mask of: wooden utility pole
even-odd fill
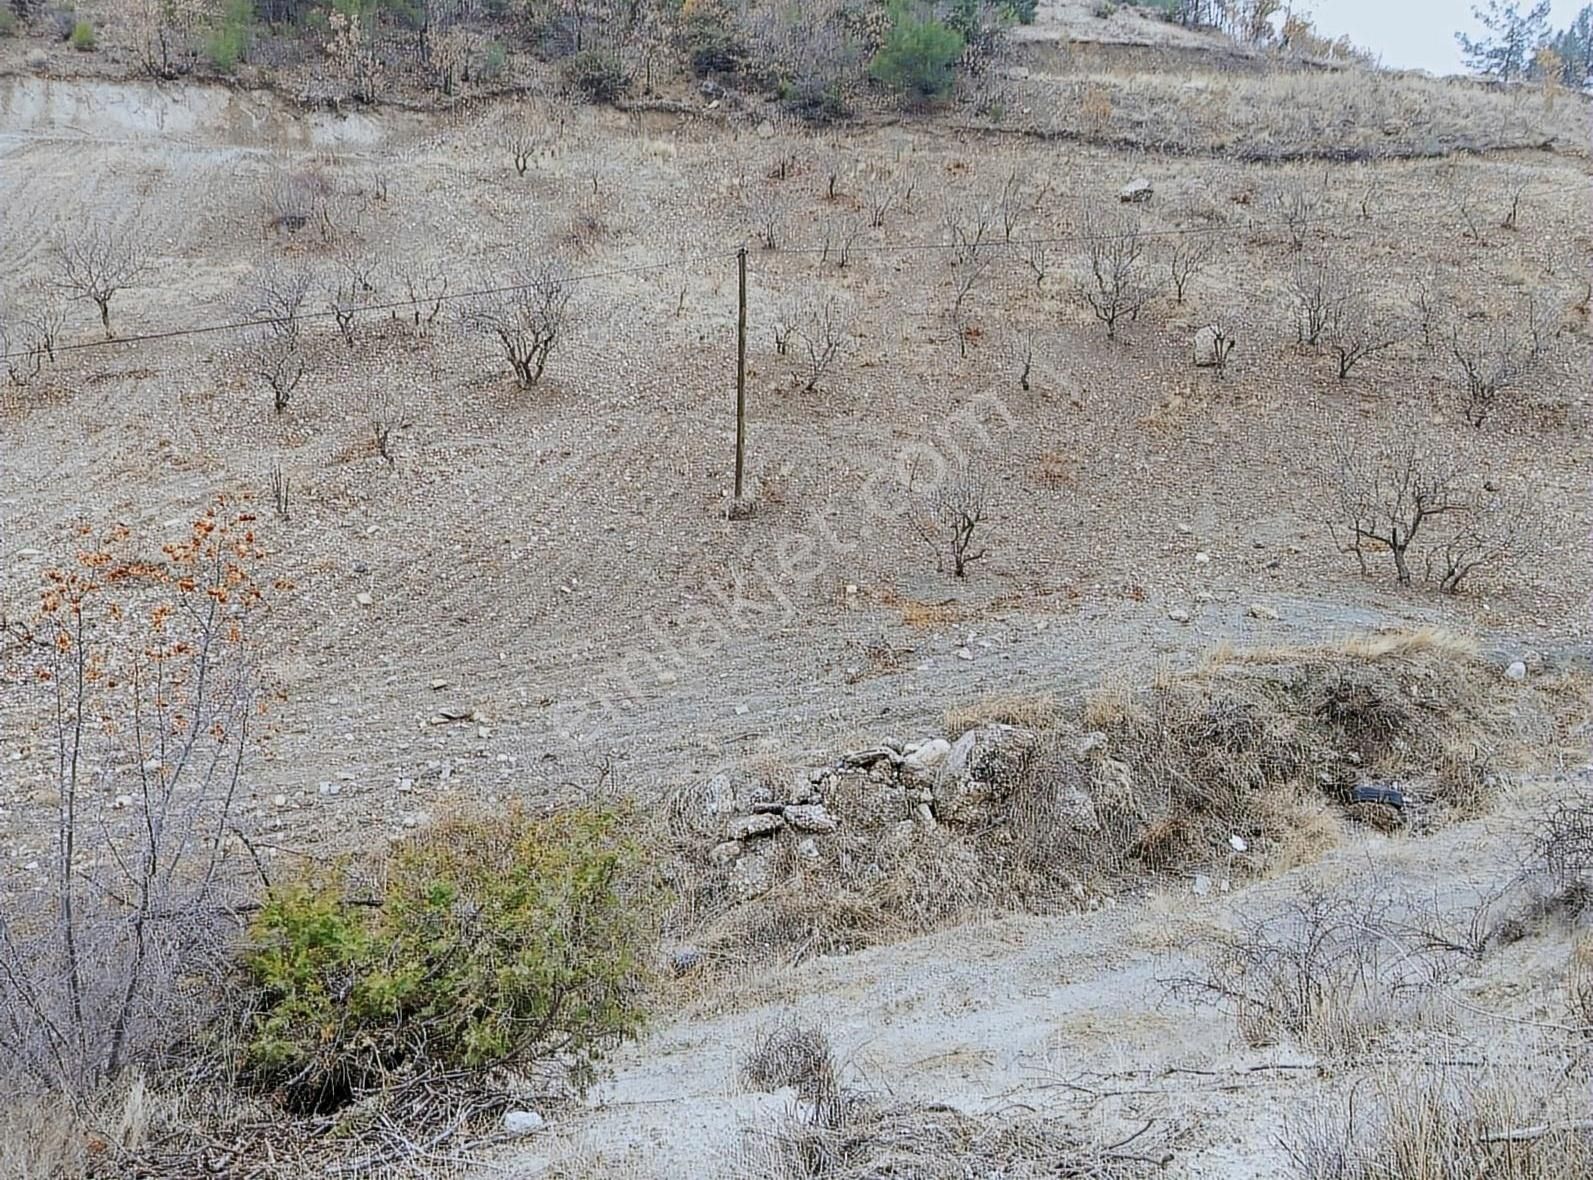
[[[738,251],[738,318],[736,412],[736,441],[734,491],[735,506],[738,510],[742,506],[745,441],[745,396],[747,317],[747,250],[744,244]]]

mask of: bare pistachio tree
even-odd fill
[[[767,183],[757,184],[749,183],[744,186],[744,203],[748,218],[765,249],[774,250],[779,248],[784,241],[784,227],[789,214],[790,200],[785,190],[777,185]]]
[[[149,266],[142,245],[131,233],[101,222],[61,234],[56,243],[57,287],[70,298],[92,302],[98,310],[106,338],[112,337],[110,306],[116,295],[135,283]]]
[[[1335,534],[1345,536],[1344,551],[1354,553],[1363,574],[1369,572],[1369,556],[1387,552],[1392,562],[1398,584],[1408,586],[1412,579],[1410,556],[1412,545],[1426,533],[1435,530],[1438,519],[1465,511],[1468,504],[1460,463],[1445,448],[1425,441],[1411,428],[1405,428],[1386,439],[1369,445],[1342,438],[1319,473],[1325,518]]]
[[[564,335],[569,325],[572,291],[568,268],[559,260],[547,260],[522,272],[510,289],[481,297],[466,306],[461,314],[464,326],[499,340],[518,384],[523,388],[533,388],[541,378],[551,352]],[[493,284],[482,282],[483,289]]]
[[[916,468],[909,472],[909,490],[916,490],[916,509],[913,521],[918,534],[935,552],[937,570],[944,572],[948,565],[954,577],[965,578],[970,564],[986,556],[986,549],[976,540],[987,522],[988,496],[984,483],[964,464],[927,488],[913,489],[917,474]]]
[[[1529,316],[1527,324],[1520,322],[1518,317],[1506,314],[1491,320],[1457,322],[1451,325],[1450,349],[1459,378],[1462,411],[1472,427],[1480,427],[1498,407],[1503,395],[1516,388],[1539,360],[1543,339]]]
[[[351,347],[355,344],[355,331],[360,315],[378,301],[379,285],[382,268],[379,261],[354,252],[341,254],[335,261],[330,272],[322,281],[326,305],[346,343]]]
[[[406,323],[418,336],[428,331],[440,315],[448,288],[448,274],[440,264],[413,255],[400,258],[390,265],[390,285],[396,292],[391,313],[394,320]]]
[[[1147,273],[1144,241],[1137,216],[1130,212],[1091,208],[1086,210],[1079,232],[1084,244],[1082,267],[1076,281],[1079,293],[1105,328],[1109,339],[1115,339],[1119,320],[1136,320],[1140,311],[1155,294],[1155,285]]]
[[[1296,263],[1291,273],[1289,290],[1292,300],[1297,343],[1317,347],[1337,310],[1349,296],[1351,279],[1335,259],[1323,258],[1312,260],[1302,259]]]
[[[864,220],[861,215],[843,215],[826,221],[823,230],[823,245],[821,261],[834,263],[838,269],[844,269],[850,261],[852,253],[865,226]]]
[[[1504,182],[1505,212],[1500,223],[1500,228],[1513,231],[1518,227],[1519,217],[1522,201],[1531,183],[1531,175],[1518,167],[1507,172]]]
[[[1314,183],[1307,178],[1300,177],[1287,180],[1269,195],[1269,205],[1274,216],[1287,232],[1292,248],[1297,251],[1303,248],[1312,224],[1319,220],[1326,194],[1325,175],[1322,183]]]
[[[796,332],[804,352],[806,376],[802,389],[805,393],[814,391],[852,344],[852,329],[850,317],[834,296],[812,302],[806,308]]]
[[[1359,362],[1395,344],[1402,336],[1401,328],[1381,312],[1364,292],[1351,290],[1330,304],[1322,338],[1337,360],[1338,378],[1345,379]]]
[[[314,278],[308,267],[268,260],[249,281],[239,302],[239,311],[249,322],[246,355],[251,374],[271,391],[275,413],[281,414],[286,411],[306,372],[306,363],[303,337],[305,308]]]
[[[1447,594],[1459,593],[1465,580],[1478,570],[1502,570],[1542,552],[1546,547],[1546,532],[1540,497],[1530,489],[1492,489],[1485,484],[1470,491],[1463,509],[1448,522],[1449,526],[1427,553],[1427,578]]]
[[[958,344],[960,355],[966,357],[969,332],[970,299],[996,257],[999,243],[996,237],[999,214],[999,207],[981,203],[970,206],[947,205],[943,218],[952,270],[952,302],[948,310],[948,319]]]
[[[895,170],[883,167],[873,167],[862,176],[863,197],[871,228],[883,228],[889,215],[895,210],[910,200],[914,187],[911,177],[899,169]]]
[[[1026,392],[1030,391],[1034,359],[1035,337],[1032,331],[1015,330],[1008,333],[1005,339],[1004,354],[1010,368],[1016,372],[1020,389]]]
[[[1439,186],[1448,209],[1460,224],[1463,236],[1479,245],[1485,244],[1481,224],[1483,200],[1478,176],[1475,171],[1456,162],[1445,164],[1439,174]]]
[[[55,346],[66,320],[66,312],[57,294],[48,288],[29,290],[25,295],[26,303],[22,308],[0,308],[0,352],[8,377],[13,384],[20,386],[26,385],[39,375],[46,362],[53,363],[55,359]]]
[[[1212,237],[1202,233],[1180,235],[1174,238],[1172,247],[1167,257],[1169,278],[1173,286],[1176,302],[1182,305],[1189,282],[1206,270],[1213,257]]]

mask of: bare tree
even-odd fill
[[[306,372],[302,333],[304,308],[313,281],[309,268],[268,261],[251,278],[240,300],[240,311],[251,323],[247,355],[251,373],[272,392],[274,412],[281,414],[287,409]]]
[[[1507,230],[1515,230],[1518,226],[1518,221],[1521,204],[1524,196],[1531,183],[1531,176],[1522,169],[1516,168],[1507,172],[1504,183],[1506,204],[1506,211],[1500,223],[1500,227]]]
[[[851,324],[849,318],[833,296],[808,305],[796,333],[797,338],[801,341],[807,361],[807,375],[803,388],[804,392],[814,391],[851,343]]]
[[[402,305],[391,310],[394,320],[406,320],[417,334],[425,332],[438,319],[447,293],[448,279],[446,271],[438,264],[410,254],[390,264],[392,285],[397,288],[401,296],[393,301]]]
[[[935,552],[937,570],[944,571],[949,562],[953,576],[964,579],[969,565],[987,555],[984,547],[976,545],[976,537],[986,520],[988,499],[985,487],[964,463],[957,471],[948,473],[934,485],[919,492],[914,524],[920,536]],[[917,473],[916,468],[908,473],[910,490]]]
[[[967,356],[969,300],[996,255],[997,243],[994,236],[998,210],[985,203],[963,208],[948,204],[943,217],[953,274],[953,298],[948,317],[962,356]]]
[[[1206,269],[1213,256],[1212,239],[1208,235],[1196,233],[1175,237],[1168,258],[1169,277],[1174,289],[1176,303],[1183,304],[1187,284]]]
[[[1046,243],[1039,240],[1033,240],[1027,243],[1024,260],[1030,272],[1034,275],[1036,290],[1042,289],[1050,268],[1050,258]]]
[[[1363,574],[1368,573],[1368,555],[1386,551],[1394,564],[1398,585],[1410,585],[1412,576],[1409,557],[1412,544],[1440,518],[1464,512],[1468,504],[1459,462],[1444,448],[1428,443],[1408,427],[1370,447],[1345,438],[1339,441],[1318,477],[1324,493],[1324,511],[1331,529],[1348,535],[1345,551],[1354,553]]]
[[[1333,258],[1310,261],[1302,259],[1296,263],[1291,274],[1290,285],[1296,328],[1297,342],[1314,347],[1320,344],[1323,334],[1342,303],[1348,298],[1350,286],[1348,275]]]
[[[534,162],[541,157],[553,155],[564,134],[572,114],[563,104],[545,101],[517,107],[504,124],[501,131],[503,146],[511,156],[517,175],[525,176]]]
[[[1433,333],[1439,319],[1440,297],[1438,293],[1436,276],[1430,275],[1417,281],[1407,298],[1408,305],[1415,318],[1425,348],[1431,350],[1434,344]]]
[[[496,338],[502,346],[518,384],[523,388],[533,387],[540,380],[550,354],[568,327],[572,291],[567,269],[560,261],[548,260],[522,273],[511,290],[481,297],[462,310],[464,326]]]
[[[848,264],[854,247],[864,228],[864,219],[859,215],[846,215],[826,221],[823,232],[824,240],[821,261],[834,261],[838,269],[844,269]]]
[[[238,887],[227,866],[258,700],[258,674],[250,646],[263,591],[252,576],[261,555],[244,520],[223,509],[205,514],[155,562],[126,554],[123,532],[87,541],[73,566],[50,571],[33,620],[13,630],[33,674],[7,683],[17,708],[34,714],[46,736],[43,769],[50,782],[56,846],[37,888],[0,893],[0,1056],[11,1074],[41,1089],[80,1097],[190,1032],[180,1015],[220,985],[229,941],[225,915]]]
[[[776,308],[773,318],[773,334],[777,355],[788,355],[793,341],[797,338],[807,308],[794,299],[786,299]]]
[[[381,263],[356,253],[345,253],[335,260],[332,271],[323,282],[327,305],[346,343],[352,347],[355,342],[355,330],[359,315],[377,301]]]
[[[1465,579],[1478,569],[1501,569],[1541,552],[1545,547],[1545,533],[1540,498],[1529,490],[1491,490],[1485,485],[1470,492],[1463,510],[1455,515],[1451,526],[1427,552],[1427,577],[1445,593],[1458,594]]]
[[[1462,408],[1468,423],[1479,428],[1498,406],[1501,395],[1514,388],[1538,361],[1542,339],[1531,316],[1527,325],[1519,324],[1513,316],[1505,315],[1490,321],[1456,323],[1451,326],[1450,349],[1461,379]]]
[[[1318,219],[1326,193],[1325,174],[1322,183],[1314,184],[1306,178],[1294,178],[1280,185],[1269,197],[1269,204],[1279,222],[1284,226],[1289,236],[1292,248],[1297,251],[1303,248],[1312,223]]]
[[[744,201],[748,216],[764,248],[771,250],[778,249],[784,240],[784,225],[789,212],[789,199],[784,189],[771,184],[744,185],[745,194]]]
[[[1024,183],[1015,167],[1009,173],[1003,183],[1002,189],[996,203],[1003,235],[1003,241],[1010,244],[1014,234],[1026,211],[1026,204],[1024,198]]]
[[[112,338],[110,305],[116,295],[134,283],[148,266],[140,243],[130,235],[102,223],[97,223],[60,235],[56,245],[58,272],[57,286],[70,298],[91,302],[98,308],[106,338]]]
[[[1013,331],[1007,334],[1004,350],[1008,363],[1018,374],[1018,382],[1020,389],[1026,392],[1031,388],[1030,382],[1033,367],[1035,338],[1032,331]]]
[[[1086,211],[1080,234],[1084,242],[1083,271],[1077,281],[1078,290],[1097,318],[1105,327],[1109,339],[1115,339],[1118,322],[1125,317],[1132,321],[1155,293],[1155,285],[1145,274],[1145,245],[1136,215],[1128,212],[1108,212],[1093,208]]]
[[[1399,327],[1381,315],[1363,292],[1349,291],[1329,305],[1327,322],[1323,331],[1323,339],[1337,359],[1339,379],[1345,379],[1359,362],[1397,342],[1402,334]]]
[[[1439,181],[1447,206],[1462,226],[1462,236],[1480,245],[1484,243],[1480,222],[1481,212],[1481,197],[1478,178],[1476,172],[1452,161],[1439,172]]]
[[[390,386],[384,385],[379,391],[371,395],[368,404],[368,413],[374,446],[378,455],[391,466],[396,464],[396,460],[392,445],[393,431],[406,428],[409,424],[405,406],[402,400],[395,394]]]
[[[910,200],[914,187],[911,178],[902,172],[880,167],[868,169],[863,178],[863,197],[869,217],[869,225],[873,228],[883,228],[888,215],[895,209]]]
[[[26,310],[0,309],[0,349],[9,379],[17,386],[26,385],[38,376],[46,362],[54,363],[56,342],[65,325],[66,312],[55,293],[47,288],[31,290],[27,295]]]

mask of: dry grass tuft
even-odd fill
[[[1537,1080],[1524,1076],[1500,1077],[1459,1072],[1383,1078],[1377,1101],[1369,1105],[1350,1097],[1286,1128],[1282,1142],[1293,1164],[1292,1174],[1302,1180],[1449,1180],[1460,1177],[1485,1177],[1489,1180],[1566,1180],[1593,1175],[1593,1138],[1577,1095],[1549,1090]]]
[[[942,717],[948,736],[953,739],[979,726],[996,723],[1037,730],[1050,728],[1057,724],[1061,716],[1059,704],[1055,698],[1046,694],[996,694],[948,709]]]

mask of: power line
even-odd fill
[[[243,319],[219,323],[195,325],[127,336],[57,345],[50,352],[57,353],[133,345],[176,338],[242,330],[279,324],[290,318],[294,320],[317,320],[335,318],[341,313],[335,310],[299,312],[293,315]],[[453,291],[437,295],[362,305],[354,311],[358,315],[523,291],[535,284],[521,283]],[[733,251],[688,256],[659,263],[646,264],[561,276],[559,282],[572,283],[670,269],[735,256]],[[0,360],[23,359],[38,355],[39,348],[0,354]]]

